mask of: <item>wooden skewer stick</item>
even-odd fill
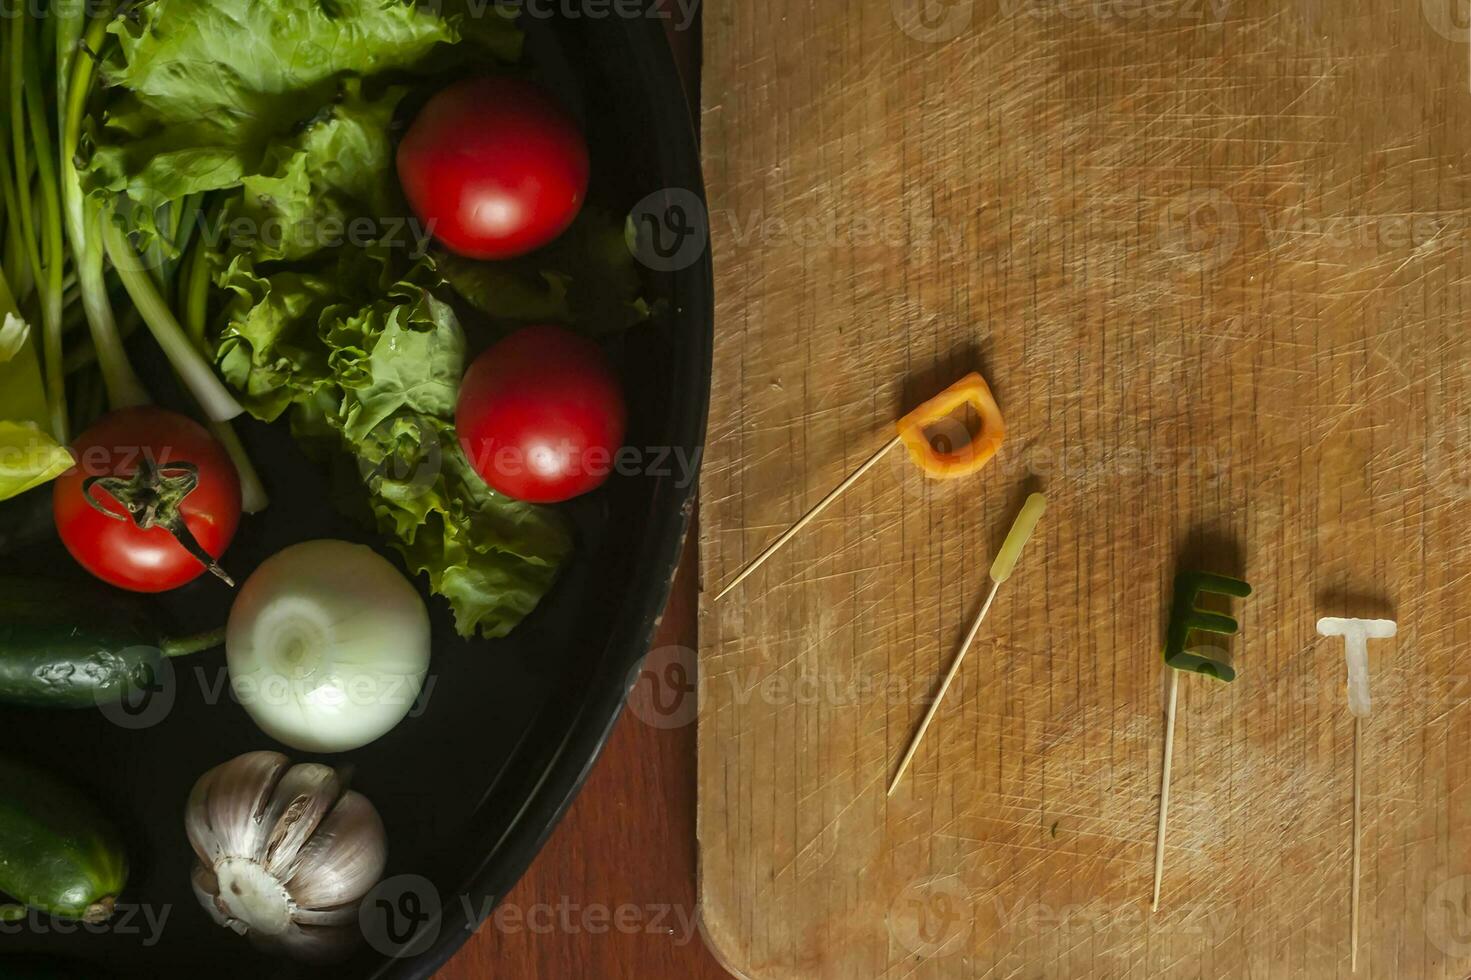
[[[886,794],[891,796],[899,784],[927,731],[995,599],[1001,584],[1011,575],[1020,552],[1045,510],[1045,497],[1039,493],[1033,493],[1026,500],[991,567],[990,574],[993,583],[988,595],[962,643],[939,689],[901,761]]]
[[[1351,972],[1356,972],[1359,929],[1360,880],[1361,849],[1360,844],[1360,827],[1362,764],[1360,747],[1361,737],[1362,717],[1355,715],[1353,748],[1354,758],[1353,788],[1352,867],[1351,912]]]
[[[748,564],[715,597],[715,602],[732,590],[796,535],[811,521],[895,447],[900,444],[902,437],[896,435],[855,470]]]
[[[888,788],[886,795],[892,795],[899,784],[947,692],[996,597],[1000,583],[992,584],[989,594],[976,618],[973,622],[940,687],[910,743]]]
[[[1152,911],[1158,911],[1159,907],[1164,860],[1173,750],[1179,679],[1179,670],[1166,667],[1170,672],[1166,728],[1155,856],[1152,907]]]

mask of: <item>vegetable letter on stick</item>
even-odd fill
[[[996,454],[1006,435],[1004,419],[987,383],[979,373],[973,371],[896,422],[897,434],[879,449],[742,569],[715,597],[717,602],[757,569],[901,442],[906,446],[911,458],[927,476],[936,479],[953,479],[976,473]],[[981,419],[981,428],[966,445],[952,452],[940,452],[932,445],[925,430],[964,405],[972,406]]]
[[[1170,670],[1165,739],[1155,857],[1152,910],[1158,911],[1163,871],[1175,724],[1180,671],[1188,670],[1224,681],[1234,680],[1237,671],[1224,659],[1205,649],[1190,650],[1185,647],[1190,633],[1196,631],[1230,635],[1238,631],[1238,622],[1230,616],[1198,609],[1195,604],[1200,594],[1208,592],[1243,598],[1251,594],[1251,588],[1246,582],[1226,576],[1209,573],[1181,572],[1175,577],[1174,596],[1163,659]]]
[[[1317,622],[1317,630],[1321,636],[1344,636],[1348,678],[1347,690],[1350,711],[1354,718],[1353,753],[1353,800],[1351,901],[1350,920],[1351,970],[1356,970],[1357,962],[1361,850],[1360,843],[1362,762],[1360,746],[1362,719],[1369,715],[1371,706],[1369,685],[1368,640],[1395,637],[1398,625],[1392,620],[1324,617]]]

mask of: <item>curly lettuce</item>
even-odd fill
[[[428,6],[393,0],[148,0],[109,28],[116,38],[101,65],[108,87],[82,180],[90,191],[122,206],[134,235],[149,240],[183,201],[206,195],[198,235],[215,300],[206,335],[218,369],[252,416],[268,421],[287,417],[300,444],[346,471],[351,491],[337,495],[374,524],[410,567],[450,602],[461,635],[501,636],[511,630],[546,594],[572,547],[571,528],[557,511],[512,500],[489,489],[466,462],[453,431],[453,414],[468,341],[442,279],[407,228],[392,168],[394,119],[406,97],[444,82],[434,74],[519,55],[520,37],[506,13],[492,6],[475,18],[454,14],[455,4]],[[363,220],[366,232],[344,234]]]
[[[461,635],[503,636],[530,612],[549,588],[572,546],[570,529],[557,511],[512,500],[490,490],[469,466],[453,430],[453,413],[466,355],[466,339],[456,314],[427,287],[438,281],[424,262],[379,298],[354,307],[329,287],[344,280],[284,270],[261,276],[247,256],[237,256],[219,278],[232,295],[224,311],[218,343],[220,369],[251,413],[273,419],[290,406],[292,430],[303,445],[328,453],[349,452],[357,461],[356,471],[372,520],[414,572],[426,575],[433,591],[449,600]]]
[[[271,170],[274,155],[320,112],[331,108],[342,80],[415,69],[439,46],[460,40],[456,25],[423,7],[395,0],[153,0],[138,4],[108,27],[115,40],[100,69],[109,92],[84,177],[85,188],[128,199],[137,229],[151,233],[160,208],[189,195],[237,187],[248,177]]]
[[[530,256],[508,262],[484,263],[450,255],[436,255],[437,267],[447,282],[468,304],[494,322],[510,327],[526,323],[557,323],[591,335],[613,334],[650,318],[635,265],[631,224],[598,207],[587,207],[563,236],[546,248]],[[567,270],[594,270],[596,274],[568,274]]]

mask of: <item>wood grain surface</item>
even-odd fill
[[[718,306],[714,399],[702,490],[698,827],[704,931],[732,971],[751,978],[1349,977],[1351,733],[1342,642],[1315,636],[1319,615],[1396,616],[1400,635],[1371,649],[1374,712],[1365,724],[1363,933],[1357,977],[1459,978],[1471,973],[1471,565],[1464,556],[1471,509],[1471,159],[1465,5],[1443,0],[1259,3],[1222,0],[810,0],[715,0],[706,8],[703,125]],[[976,478],[928,483],[896,452],[719,605],[710,598],[758,550],[892,435],[892,420],[973,368],[990,379],[1012,432],[998,459]],[[1161,650],[1171,579],[1180,567],[1242,574],[1254,586],[1229,649],[1241,677],[1230,685],[1188,675],[1181,686],[1167,869],[1160,912],[1147,912],[1163,737]],[[884,786],[982,596],[988,562],[1027,489],[1045,490],[1051,507],[894,798]]]

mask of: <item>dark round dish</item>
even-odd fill
[[[118,818],[128,840],[133,871],[117,917],[104,927],[69,927],[42,917],[2,926],[5,976],[155,978],[428,978],[448,959],[520,877],[572,800],[609,735],[664,606],[693,503],[708,400],[712,348],[711,271],[702,229],[698,255],[643,270],[654,321],[632,329],[615,346],[629,401],[628,445],[643,448],[644,473],[616,476],[602,489],[565,507],[577,526],[577,551],[552,592],[506,640],[462,641],[443,600],[429,599],[435,643],[427,697],[397,729],[358,751],[320,758],[285,749],[260,732],[230,695],[221,651],[183,658],[140,714],[1,710],[10,754],[64,775]],[[201,773],[241,753],[259,749],[282,750],[296,762],[316,759],[352,769],[352,784],[376,804],[388,831],[388,869],[360,915],[365,941],[349,961],[323,967],[269,958],[209,919],[189,888],[193,855],[183,831],[184,799]],[[533,17],[527,12],[528,59],[579,112],[606,199],[628,209],[645,200],[704,201],[694,127],[659,18]],[[321,536],[360,540],[394,559],[390,550],[332,508],[324,475],[297,450],[284,423],[239,427],[273,494],[270,509],[247,520],[227,557],[237,580],[288,543]],[[223,623],[232,595],[219,582],[199,580],[169,597],[163,611],[175,628],[205,628]],[[71,573],[70,558],[53,539],[4,559],[13,571]],[[165,396],[167,370],[145,343],[134,340],[134,357],[156,392]]]

